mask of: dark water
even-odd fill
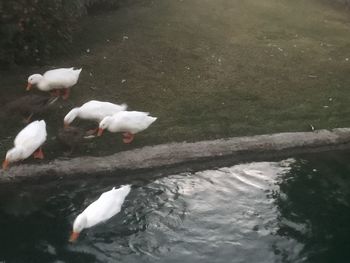
[[[0,202],[0,227],[1,231],[0,252],[0,261],[13,262],[227,262],[350,262],[349,226],[350,214],[349,206],[350,196],[350,167],[347,161],[348,153],[330,153],[274,162],[262,162],[243,164],[189,174],[170,175],[153,181],[142,178],[130,180],[124,177],[123,181],[102,179],[98,182],[64,182],[44,183],[40,186],[26,185],[11,187],[2,187]],[[77,243],[73,245],[68,242],[72,222],[77,214],[102,193],[112,187],[131,182],[134,186],[124,204],[122,212],[105,223],[84,231]]]

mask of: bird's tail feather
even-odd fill
[[[127,110],[128,106],[126,103],[122,103],[124,104],[121,104],[121,108],[122,107],[124,111]]]

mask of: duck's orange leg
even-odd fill
[[[129,132],[125,132],[127,133],[123,133],[123,142],[127,144],[131,143],[132,142],[134,138],[134,134],[133,134]]]
[[[44,159],[44,155],[41,147],[39,147],[34,153],[34,155],[33,153],[35,159]]]
[[[69,99],[68,98],[70,94],[70,88],[66,88],[64,89],[63,90],[63,95],[62,96],[63,100]]]

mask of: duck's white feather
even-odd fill
[[[129,193],[131,189],[131,185],[126,185],[117,189],[113,188],[113,189],[102,194],[99,199],[94,202],[87,207],[82,213],[86,216],[87,222],[86,227],[90,227],[105,221],[109,219],[118,213],[119,213],[126,197]]]
[[[46,128],[46,124],[44,120],[40,120],[42,121],[34,121],[26,126],[26,127],[19,132],[14,141],[14,144],[15,148],[18,147],[22,148],[23,152],[23,159],[27,158],[43,144],[46,140],[47,135]]]
[[[69,88],[75,85],[77,82],[82,69],[73,70],[75,69],[73,68],[60,68],[58,69],[50,70],[44,73],[43,76],[42,80],[37,84],[39,90],[48,91],[55,89],[65,88]]]
[[[108,102],[105,102],[93,100],[82,105],[79,110],[79,117],[85,119],[91,119],[100,122],[104,117],[109,116],[121,111],[125,111],[127,109],[127,105],[125,104],[119,105]]]
[[[117,113],[113,115],[111,120],[107,129],[111,132],[129,132],[133,134],[135,134],[144,130],[148,128],[157,118],[155,117],[151,117],[148,112],[130,111],[123,111]]]

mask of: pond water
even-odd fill
[[[320,155],[314,155],[271,162],[254,162],[210,170],[166,176],[153,180],[149,180],[141,175],[135,179],[101,179],[97,181],[67,182],[58,181],[50,184],[12,186],[2,186],[0,202],[0,261],[9,262],[176,262],[348,262],[350,258],[350,245],[348,238],[350,231],[350,182],[349,178],[350,168],[347,159],[348,153],[325,153]],[[71,245],[68,240],[74,218],[103,192],[124,183],[131,183],[133,187],[124,204],[121,212],[107,222],[83,231],[77,243]]]

